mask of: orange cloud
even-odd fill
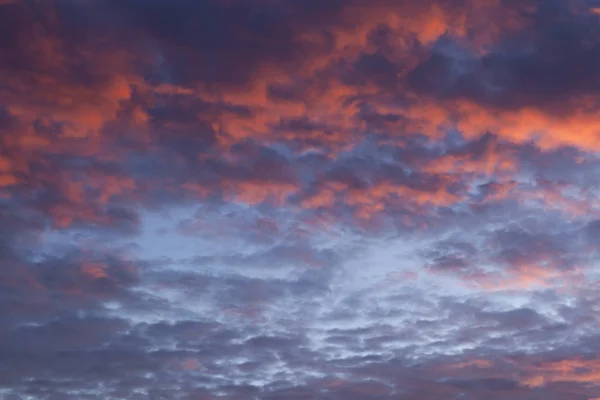
[[[563,271],[558,267],[551,264],[525,264],[514,266],[510,266],[504,270],[480,274],[466,278],[465,283],[468,286],[491,291],[503,290],[516,291],[522,291],[533,290],[550,287],[554,287],[566,291],[570,291],[582,282],[582,268],[576,268],[567,271]]]
[[[82,266],[82,271],[84,275],[92,279],[98,279],[107,277],[108,275],[105,270],[105,266],[101,264],[97,263],[84,263]]]
[[[571,146],[587,151],[596,151],[600,149],[600,126],[599,119],[600,113],[569,99],[565,100],[575,105],[570,112],[554,113],[532,107],[526,107],[515,110],[500,110],[488,109],[481,105],[465,100],[458,100],[449,105],[443,102],[426,101],[420,99],[408,109],[400,112],[409,119],[408,126],[411,131],[423,133],[434,139],[440,138],[446,129],[455,127],[469,140],[477,139],[488,132],[498,135],[501,139],[511,142],[521,144],[533,141],[543,150],[549,150],[564,146]]]
[[[511,176],[518,171],[519,167],[516,158],[512,154],[498,150],[497,144],[491,142],[490,146],[478,154],[464,154],[448,153],[427,162],[422,167],[422,171],[437,174],[479,174],[499,177],[506,176]]]
[[[403,204],[414,205],[420,208],[427,206],[447,206],[455,204],[461,200],[460,196],[448,192],[445,187],[439,188],[431,191],[419,190],[389,182],[383,182],[366,189],[349,189],[344,197],[347,204],[356,208],[356,217],[363,219],[368,219],[374,214],[383,211],[388,203],[399,203]]]
[[[13,164],[10,159],[6,157],[0,156],[0,187],[9,186],[16,184],[18,180],[13,170]]]
[[[224,184],[225,190],[225,198],[231,201],[237,201],[251,205],[256,205],[264,202],[269,201],[276,205],[281,205],[285,204],[287,198],[299,189],[296,185],[289,183],[248,182],[230,182]]]
[[[595,111],[587,111],[582,108],[577,108],[572,112],[564,115],[550,114],[532,107],[528,107],[513,111],[494,111],[486,110],[482,106],[466,102],[459,102],[457,108],[459,115],[457,126],[468,138],[475,138],[486,132],[494,132],[504,139],[517,143],[522,143],[534,140],[542,149],[547,150],[563,146],[573,146],[583,150],[596,151],[600,149],[600,132],[599,113]]]
[[[230,113],[210,116],[210,124],[217,129],[220,143],[226,147],[248,138],[270,140],[314,140],[324,148],[332,147],[338,151],[351,144],[357,125],[358,103],[352,99],[373,97],[373,105],[382,110],[398,108],[389,104],[380,86],[367,83],[349,85],[341,82],[337,76],[324,71],[342,60],[348,63],[356,62],[361,55],[374,53],[379,49],[369,41],[370,34],[380,26],[388,26],[394,34],[394,50],[385,56],[403,68],[398,70],[397,82],[402,82],[405,73],[422,61],[422,56],[411,53],[415,38],[427,47],[444,35],[449,34],[459,37],[473,36],[479,39],[478,47],[482,48],[498,39],[502,32],[520,29],[526,22],[519,9],[506,8],[500,0],[470,2],[466,7],[456,8],[449,3],[443,5],[430,1],[416,3],[380,1],[347,5],[329,28],[334,44],[325,52],[314,52],[300,62],[292,75],[286,67],[267,62],[262,63],[253,70],[251,80],[246,85],[219,88],[199,86],[194,88],[185,87],[171,88],[176,92],[195,96],[211,103],[220,102],[250,108],[252,116],[241,116]],[[409,113],[411,131],[432,134],[441,127],[450,127],[452,120],[444,107],[428,106],[426,108],[412,107]],[[308,83],[300,97],[286,101],[270,99],[269,92],[270,87],[291,85],[304,80]],[[283,119],[305,118],[319,127],[307,132],[274,129]],[[298,43],[320,43],[314,48],[321,48],[325,37],[320,37],[309,27],[295,26]],[[322,83],[314,79],[317,73],[325,74]],[[466,124],[476,129],[472,116]],[[481,34],[473,35],[473,29]]]
[[[302,200],[301,205],[304,208],[310,209],[323,208],[332,208],[338,200],[338,194],[342,193],[347,187],[344,184],[336,182],[328,182],[320,187],[317,192],[313,194]]]
[[[238,202],[250,205],[257,205],[266,202],[280,206],[285,204],[289,196],[293,195],[299,191],[298,185],[293,183],[252,181],[239,181],[225,180],[214,187],[191,183],[184,184],[183,188],[189,192],[199,197],[204,198],[213,193],[222,193],[223,197],[228,201]]]
[[[534,108],[511,111],[494,111],[463,100],[450,104],[425,99],[401,88],[408,101],[399,102],[379,85],[368,82],[349,84],[329,69],[343,60],[351,64],[361,56],[381,50],[369,40],[373,30],[383,25],[390,27],[393,44],[386,54],[390,60],[404,66],[397,74],[400,88],[406,71],[423,60],[424,54],[410,52],[416,39],[425,49],[445,34],[469,40],[474,32],[488,30],[475,47],[494,42],[503,32],[519,30],[526,24],[519,11],[528,4],[512,9],[499,0],[469,1],[467,7],[457,8],[450,3],[379,1],[350,5],[331,21],[328,27],[332,42],[329,51],[318,51],[324,38],[316,34],[312,26],[293,26],[293,34],[299,43],[314,43],[315,47],[291,74],[288,66],[269,61],[257,65],[247,84],[217,87],[196,82],[187,86],[147,83],[134,69],[135,62],[147,55],[133,53],[119,42],[99,51],[81,46],[71,46],[53,32],[60,24],[50,9],[48,27],[19,32],[25,53],[36,61],[39,72],[5,70],[10,90],[0,90],[0,99],[8,105],[7,109],[21,124],[7,142],[23,154],[65,154],[94,156],[104,160],[118,160],[120,153],[117,134],[106,132],[110,127],[147,144],[158,140],[147,132],[141,134],[127,124],[135,125],[140,131],[153,120],[139,102],[154,106],[160,96],[171,96],[182,101],[202,100],[223,110],[197,113],[196,117],[215,129],[220,149],[225,156],[230,146],[248,139],[267,142],[294,141],[307,148],[319,148],[331,157],[356,145],[358,132],[369,131],[368,123],[360,120],[361,101],[366,100],[377,111],[406,117],[390,133],[393,137],[422,132],[433,139],[440,138],[446,128],[456,126],[471,140],[489,131],[506,140],[521,143],[536,139],[544,149],[567,145],[597,150],[598,119],[596,113],[587,110],[582,99],[572,114],[550,115]],[[384,210],[388,204],[408,204],[420,210],[431,205],[450,206],[465,199],[445,189],[423,191],[389,183],[380,183],[363,192],[327,185],[301,201],[302,208],[330,208],[342,201],[353,207],[358,218],[367,219]],[[66,226],[80,218],[98,218],[97,208],[120,196],[132,195],[138,188],[132,178],[94,176],[84,184],[73,182],[61,186],[62,194],[69,204],[54,205],[53,209],[60,226]],[[480,158],[449,154],[421,166],[424,172],[439,174],[462,174],[511,175],[519,168],[513,157],[492,147]],[[226,199],[254,205],[267,201],[280,205],[301,189],[294,183],[252,183],[222,182],[219,186]],[[32,157],[19,164],[15,154],[0,157],[0,187],[11,187],[27,179],[34,182],[46,179],[39,176],[21,177]],[[538,198],[532,193],[530,199],[579,213],[589,212],[589,205],[565,200],[558,194],[547,193]],[[289,86],[306,81],[296,98],[275,101],[269,93],[273,86]],[[88,82],[72,79],[72,59],[76,59],[88,68],[92,79]],[[39,133],[35,126],[49,127],[60,125],[60,134],[53,137]],[[487,200],[506,198],[516,186],[507,185],[504,190],[491,195]],[[311,125],[306,129],[284,124],[285,120],[302,120]],[[189,186],[205,198],[212,189]],[[90,206],[86,189],[96,190],[97,196]],[[481,16],[493,17],[482,27]],[[239,113],[237,106],[250,111]],[[165,122],[166,131],[174,127]]]
[[[530,372],[530,376],[522,379],[521,383],[526,386],[533,387],[539,387],[551,382],[564,382],[583,383],[592,385],[596,385],[600,384],[600,362],[597,360],[585,360],[577,359],[569,359],[553,362],[548,362],[536,367],[531,368]]]

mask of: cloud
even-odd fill
[[[585,1],[313,0],[93,1],[0,2],[0,214],[0,398],[231,399],[562,399],[585,400],[599,398],[597,352],[598,256],[598,78],[596,70],[600,24],[595,5]]]

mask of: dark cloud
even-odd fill
[[[573,2],[548,1],[539,3],[535,10],[527,12],[527,19],[531,21],[530,26],[520,34],[503,42],[481,56],[464,48],[457,47],[451,42],[443,42],[433,50],[431,56],[408,75],[408,83],[418,91],[445,98],[466,98],[488,106],[506,108],[538,107],[553,113],[570,113],[580,105],[570,104],[569,100],[584,96],[591,96],[589,107],[595,107],[598,76],[593,66],[600,53],[597,41],[598,35],[597,15],[586,10],[577,12]]]

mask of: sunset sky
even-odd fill
[[[587,0],[0,0],[0,400],[600,400],[600,1]]]

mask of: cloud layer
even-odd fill
[[[600,169],[600,4],[582,0],[203,0],[0,1],[0,299],[0,395],[8,399],[253,399],[378,400],[497,399],[592,400],[600,398],[599,304],[600,202],[597,180]]]

